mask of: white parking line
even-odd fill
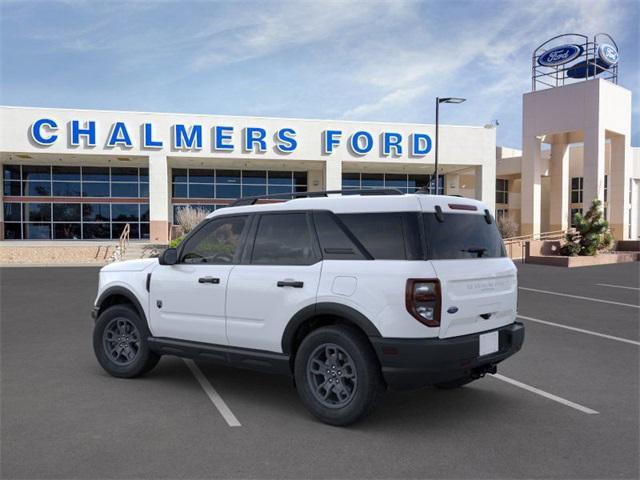
[[[502,375],[499,374],[489,375],[489,376],[500,380],[518,387],[544,397],[567,406],[569,407],[587,414],[599,414],[599,412],[579,404],[570,401],[539,389]]]
[[[633,308],[640,309],[640,305],[629,304],[607,300],[599,299],[588,297],[567,294],[549,291],[537,289],[523,287],[519,287],[520,291],[521,290],[536,292],[541,293],[572,298],[610,304],[629,307]]]
[[[518,319],[519,318],[534,322],[566,329],[569,330],[592,335],[608,339],[640,346],[640,342],[623,338],[600,333],[592,331],[556,323],[530,317],[518,315]]]
[[[189,359],[183,359],[186,364],[191,371],[198,382],[210,399],[214,405],[230,427],[240,427],[241,425],[222,398],[210,383],[201,371],[193,361]]]
[[[598,286],[602,286],[614,288],[626,289],[640,291],[640,288],[636,287],[623,286],[619,285],[608,284],[600,283],[595,284]]]

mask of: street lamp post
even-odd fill
[[[438,157],[439,135],[439,107],[440,103],[451,103],[456,104],[463,103],[467,99],[456,97],[443,97],[445,98],[436,97],[435,131],[435,166],[434,170],[435,182],[435,193],[438,194]]]

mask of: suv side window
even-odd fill
[[[422,255],[418,225],[418,215],[410,212],[390,212],[382,213],[338,214],[340,219],[376,260],[415,260],[422,259]]]
[[[247,216],[233,216],[235,217],[221,218],[209,221],[206,225],[199,229],[185,244],[181,252],[181,263],[194,264],[232,264],[239,246],[242,233],[247,223]]]
[[[340,220],[333,214],[327,211],[314,211],[314,221],[321,247],[323,258],[330,260],[362,260],[366,259],[359,245],[356,245],[357,241],[353,242],[353,234],[351,234],[352,238],[349,237],[350,232],[346,228],[339,225]]]
[[[310,265],[319,261],[307,218],[307,213],[303,212],[299,213],[288,213],[264,214],[260,216],[254,243],[251,263],[261,265]]]

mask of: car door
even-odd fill
[[[242,264],[235,266],[230,275],[227,296],[227,335],[231,345],[245,348],[281,352],[281,341],[283,332],[290,318],[302,308],[315,303],[322,265],[320,252],[309,213],[300,211],[261,214],[256,218],[250,234]]]
[[[149,308],[151,320],[151,328],[155,336],[187,340],[220,345],[228,345],[225,323],[225,296],[230,273],[239,258],[240,247],[248,222],[248,215],[226,216],[209,220],[186,239],[179,252],[178,263],[174,265],[160,265],[153,271],[150,282]]]

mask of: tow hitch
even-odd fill
[[[483,377],[487,374],[493,374],[497,373],[497,366],[493,364],[484,365],[476,368],[472,370],[471,375],[472,379],[478,379]]]

